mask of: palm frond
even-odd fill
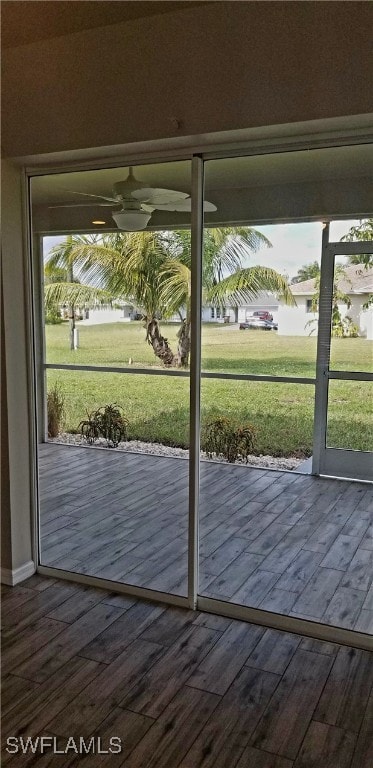
[[[106,303],[110,303],[112,296],[106,291],[78,283],[52,283],[45,286],[45,305],[48,308],[58,305],[80,306],[88,304],[91,307]]]
[[[272,247],[270,242],[260,231],[247,227],[222,227],[213,229],[205,229],[203,247],[203,276],[205,285],[209,288],[229,275],[241,269],[245,258],[249,257],[261,247]]]
[[[261,292],[266,291],[278,295],[289,305],[295,305],[296,303],[286,279],[274,270],[270,268],[258,266],[254,266],[249,268],[241,269],[237,271],[212,287],[208,292],[208,299],[212,304],[221,305],[228,302],[234,305],[245,302],[258,296]]]
[[[170,259],[165,262],[163,267],[160,271],[160,295],[161,299],[169,317],[177,311],[184,306],[188,314],[189,311],[191,290],[191,272],[188,266],[176,260]]]

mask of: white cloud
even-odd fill
[[[320,263],[321,255],[322,230],[323,226],[321,222],[306,222],[275,225],[258,226],[258,230],[264,234],[272,242],[272,248],[262,248],[248,260],[247,266],[256,265],[271,267],[282,274],[287,274],[291,279],[301,266],[316,261]],[[331,240],[338,241],[357,222],[353,220],[332,222],[330,230]]]

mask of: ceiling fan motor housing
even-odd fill
[[[129,173],[127,179],[123,181],[119,181],[114,183],[113,188],[114,195],[119,199],[131,197],[133,191],[134,192],[140,190],[145,186],[146,186],[144,182],[139,181],[134,177],[132,173]]]

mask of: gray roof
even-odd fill
[[[363,264],[351,265],[344,268],[345,277],[342,277],[338,282],[338,289],[347,294],[368,294],[373,292],[373,268],[366,269]],[[315,291],[315,278],[313,278],[302,282],[294,284],[290,286],[291,290],[294,295],[301,295],[308,294],[312,295]]]

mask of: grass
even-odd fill
[[[48,391],[57,380],[65,393],[66,429],[73,432],[88,412],[111,401],[122,405],[130,422],[130,438],[184,447],[188,445],[189,419],[189,383],[188,378],[50,370],[48,374]],[[312,385],[212,380],[202,380],[202,418],[207,419],[221,415],[229,415],[240,423],[251,422],[256,430],[255,454],[310,456],[312,452],[314,389]],[[315,377],[316,339],[307,337],[287,337],[260,331],[238,331],[236,327],[209,324],[203,327],[202,356],[204,370],[211,371]],[[58,363],[128,366],[130,357],[132,367],[159,367],[150,347],[145,341],[145,333],[141,323],[117,324],[80,327],[80,350],[70,351],[68,345],[68,328],[64,325],[46,327],[47,362]],[[364,450],[372,450],[372,403],[370,383],[333,381],[330,386],[328,433],[328,445]],[[332,339],[332,367],[336,369],[372,370],[371,344],[363,339]],[[177,326],[169,324],[162,329],[172,346],[176,346]]]

